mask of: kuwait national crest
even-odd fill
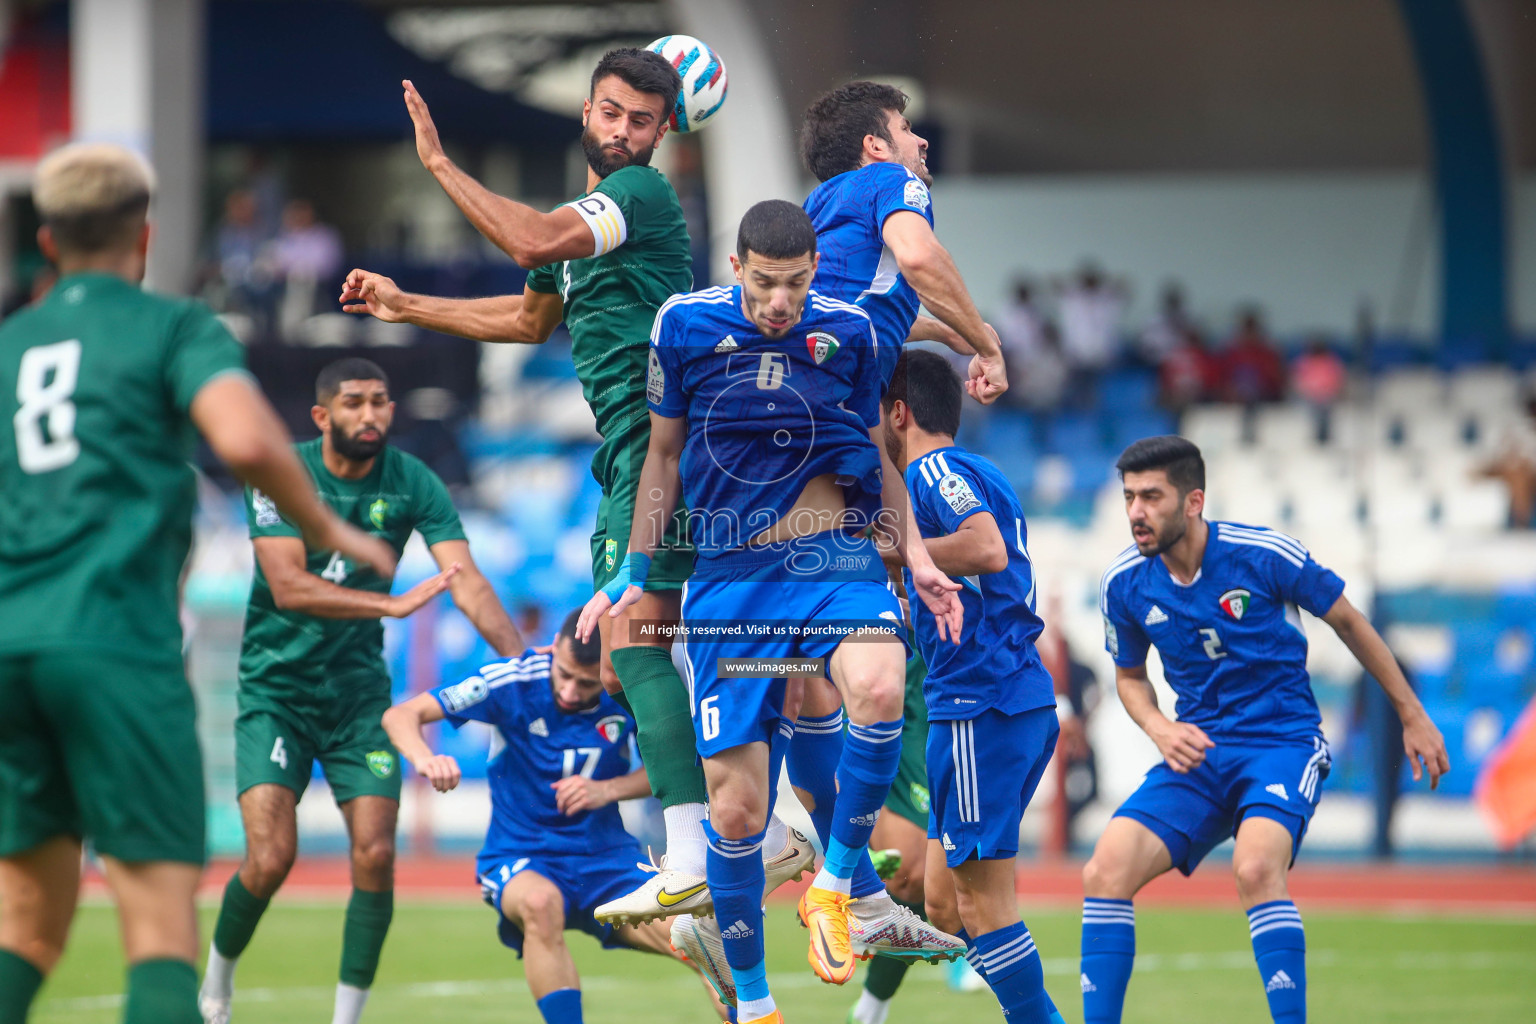
[[[622,736],[625,728],[626,720],[623,715],[611,715],[603,718],[596,723],[596,728],[600,735],[610,744],[616,744]]]
[[[1233,589],[1222,594],[1219,601],[1221,607],[1236,620],[1242,620],[1251,599],[1250,591],[1246,589]]]
[[[840,346],[840,342],[832,334],[817,331],[808,335],[807,340],[808,350],[816,365],[822,365],[835,355]]]

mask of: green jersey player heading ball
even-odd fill
[[[418,156],[478,231],[531,271],[522,295],[453,300],[401,292],[389,278],[358,269],[349,274],[341,296],[344,309],[489,342],[543,343],[563,319],[569,329],[576,372],[604,440],[591,467],[604,492],[592,540],[594,591],[615,580],[628,549],[639,476],[651,435],[644,387],[650,334],[657,311],[668,298],[692,288],[690,243],[681,207],[670,183],[648,163],[664,137],[681,82],[672,65],[656,53],[625,47],[608,52],[596,66],[582,113],[581,143],[588,162],[586,193],[546,214],[488,191],[446,157],[423,98],[406,82],[405,100],[415,126]],[[602,619],[602,678],[608,691],[627,701],[637,722],[639,747],[668,824],[666,866],[644,890],[597,908],[597,919],[627,921],[707,910],[710,897],[704,882],[704,778],[697,764],[687,691],[670,659],[671,630],[636,635],[630,625],[643,622],[677,623],[682,585],[692,571],[693,553],[675,515],[667,521],[640,600],[617,619]],[[810,855],[809,844],[797,850],[772,838],[764,853],[790,877]]]
[[[345,524],[319,500],[274,412],[245,372],[242,348],[205,306],[143,292],[153,174],[140,158],[117,146],[81,145],[62,148],[39,164],[34,191],[41,249],[62,275],[49,296],[0,325],[0,593],[0,853],[0,1023],[19,1024],[63,951],[78,896],[82,841],[88,837],[101,857],[121,916],[128,973],[124,1020],[128,1024],[196,1024],[197,926],[193,898],[205,855],[205,797],[193,697],[183,670],[177,588],[192,536],[195,489],[190,460],[196,432],[236,474],[263,490],[310,542],[388,576],[396,558],[383,543]]]

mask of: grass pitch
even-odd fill
[[[1430,1019],[1525,1024],[1536,1018],[1536,919],[1507,917],[1413,916],[1310,911],[1303,905],[1308,932],[1311,1019],[1322,1024],[1419,1024]],[[493,912],[479,903],[400,901],[365,1020],[368,1024],[414,1024],[435,1019],[464,1024],[537,1024],[541,1019],[523,982],[520,962],[495,940]],[[1236,905],[1223,911],[1144,908],[1138,914],[1138,964],[1128,995],[1125,1024],[1179,1021],[1266,1024],[1269,1019],[1244,920]],[[232,1024],[278,1024],[329,1019],[338,963],[344,904],[279,899],[264,920],[239,969]],[[653,955],[601,949],[585,934],[566,934],[582,976],[587,1021],[632,1024],[706,1024],[713,1018],[690,971]],[[87,905],[77,915],[70,952],[42,992],[31,1019],[38,1024],[113,1024],[120,1019],[123,971],[114,913],[107,906]],[[769,906],[768,957],[773,990],[789,1024],[841,1024],[857,995],[862,974],[841,991],[818,982],[806,964],[804,938],[789,904]],[[946,987],[944,968],[917,965],[892,1004],[890,1024],[1002,1021],[990,992],[957,993]],[[1048,989],[1069,1022],[1081,1022],[1077,956],[1080,923],[1075,909],[1029,911],[1026,918],[1044,959]],[[212,930],[214,907],[204,910],[204,936]]]

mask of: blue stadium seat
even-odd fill
[[[1370,369],[1374,372],[1379,372],[1385,369],[1424,364],[1427,360],[1431,350],[1420,341],[1407,337],[1378,337],[1371,346],[1370,357]]]
[[[1171,413],[1155,410],[1143,410],[1120,414],[1111,410],[1109,435],[1111,449],[1117,452],[1122,451],[1131,443],[1142,438],[1177,433],[1177,419]]]
[[[1101,452],[1104,447],[1104,440],[1098,416],[1077,412],[1062,412],[1055,415],[1047,424],[1046,448],[1051,452],[1069,457],[1079,452]]]
[[[1130,410],[1147,410],[1154,407],[1158,388],[1156,372],[1147,368],[1130,367],[1110,371],[1101,378],[1098,388],[1099,403],[1111,416]]]

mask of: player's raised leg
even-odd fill
[[[1272,1017],[1276,1024],[1304,1024],[1306,1017],[1305,931],[1301,917],[1289,896],[1286,879],[1302,821],[1299,817],[1285,823],[1276,817],[1248,814],[1238,827],[1232,862],[1240,899],[1248,916],[1252,946]]]
[[[351,843],[352,890],[346,911],[338,986],[335,999],[333,1024],[357,1024],[373,981],[393,913],[393,876],[398,800],[378,795],[359,795],[341,805]]]
[[[1112,817],[1083,870],[1084,901],[1082,918],[1080,980],[1086,1024],[1119,1024],[1135,955],[1134,895],[1148,882],[1172,868],[1171,852],[1162,838],[1143,823],[1131,817]]]
[[[500,911],[521,933],[525,975],[532,995],[544,1020],[550,1024],[583,1024],[579,976],[565,939],[565,900],[560,888],[552,881],[532,870],[525,870],[512,877],[501,890]]]
[[[299,794],[287,786],[268,782],[250,786],[238,796],[246,842],[246,855],[225,888],[210,947],[203,981],[199,994],[199,1006],[206,1024],[223,1024],[228,1021],[236,967],[269,904],[294,864],[297,846],[296,806]],[[284,769],[289,770],[302,758],[306,776],[312,760],[295,748],[285,758]],[[240,731],[237,726],[237,748],[240,744]]]

